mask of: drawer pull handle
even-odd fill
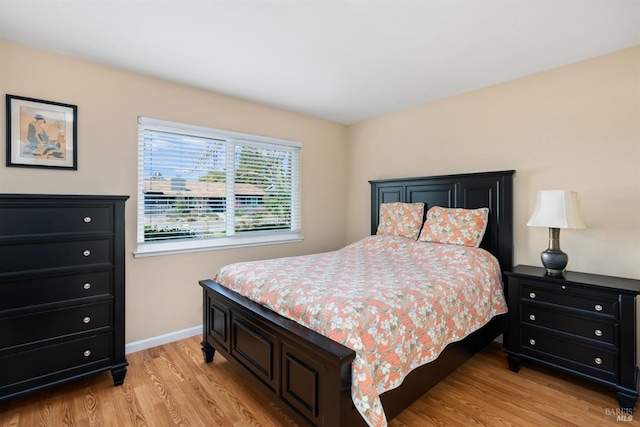
[[[560,287],[564,290],[566,290],[566,286],[564,285],[563,285]]]
[[[91,284],[88,282],[84,284],[83,287],[85,290],[89,290],[91,288]]]
[[[89,357],[91,354],[91,350],[85,350],[83,353],[83,354],[85,357]]]
[[[599,337],[601,337],[603,334],[604,333],[600,330],[598,329],[597,328],[594,332],[595,335]]]
[[[530,339],[529,341],[530,345],[534,346],[536,343],[537,342],[533,339]]]
[[[90,256],[91,252],[90,250],[84,250],[83,253],[84,256],[86,257]]]
[[[536,316],[534,314],[530,314],[532,315],[529,315],[529,319],[532,321],[535,321],[536,320]]]
[[[598,304],[597,303],[594,307],[596,311],[600,312],[600,310],[601,312],[603,308],[602,305]]]
[[[85,223],[90,223],[92,220],[93,219],[89,216],[85,217],[83,218],[85,219],[83,219]]]
[[[601,365],[603,362],[601,358],[597,357],[594,360],[597,365]]]
[[[89,316],[85,316],[83,319],[83,323],[87,324],[90,323],[91,319]]]
[[[530,298],[534,299],[536,298],[536,294],[534,292],[530,292],[529,294]]]

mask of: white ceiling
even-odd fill
[[[31,46],[313,116],[345,124],[352,123],[506,81],[640,44],[640,0],[380,0],[285,0],[233,1],[207,0],[0,0],[0,39]]]

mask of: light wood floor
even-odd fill
[[[254,392],[223,357],[217,355],[212,364],[204,364],[200,350],[200,336],[186,339],[128,355],[129,369],[123,386],[113,387],[109,372],[0,403],[0,426],[147,426],[152,427],[175,426],[293,426],[292,421],[258,392]],[[617,421],[612,413],[617,407],[616,395],[608,389],[541,367],[524,364],[518,374],[509,371],[501,345],[494,342],[390,422],[390,427],[417,426],[615,426],[640,425],[640,415],[630,422]]]

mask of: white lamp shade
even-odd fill
[[[538,192],[537,201],[534,211],[527,224],[529,226],[539,226],[553,228],[586,229],[585,225],[581,216],[579,203],[577,193],[572,191],[560,190],[542,190]]]

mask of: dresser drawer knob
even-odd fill
[[[87,217],[83,217],[85,218],[83,219],[85,223],[90,223],[92,220],[93,219],[89,216],[85,216]]]
[[[596,304],[594,307],[596,311],[600,312],[600,310],[601,312],[603,308],[600,304]]]
[[[83,353],[83,354],[85,357],[89,357],[91,354],[91,350],[85,350]]]
[[[597,357],[594,360],[597,365],[601,365],[603,362],[601,358]]]
[[[529,341],[530,345],[534,346],[535,344],[536,346],[536,341],[534,339],[530,339]]]
[[[600,330],[598,329],[597,328],[594,332],[595,335],[599,337],[601,337],[603,334],[604,333]]]
[[[84,250],[83,253],[84,256],[87,257],[91,255],[91,251],[89,250]]]
[[[89,316],[85,316],[83,319],[83,323],[87,324],[90,323],[91,319]]]
[[[89,290],[91,288],[91,284],[88,282],[86,283],[84,283],[83,287],[85,290]]]
[[[530,292],[529,295],[530,298],[534,299],[536,298],[536,294],[534,292]]]
[[[535,321],[536,320],[536,316],[534,314],[530,314],[532,315],[529,315],[529,319],[532,321]]]

